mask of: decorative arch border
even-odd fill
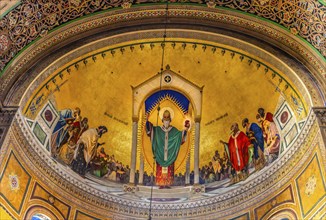
[[[139,1],[141,0],[131,0],[127,1],[120,0],[113,2],[105,0],[103,5],[89,0],[86,4],[75,3],[67,4],[61,4],[49,3],[46,5],[30,5],[28,1],[21,4],[5,16],[2,23],[5,28],[1,36],[7,44],[4,44],[2,54],[6,61],[0,64],[1,71],[5,64],[9,62],[16,54],[30,42],[47,34],[47,32],[72,20],[77,19],[94,12],[101,13],[105,10],[112,10],[112,7],[132,11],[131,7],[133,3],[142,4],[148,4],[157,3],[157,1],[151,0]],[[231,11],[238,13],[246,13],[250,16],[255,16],[262,20],[267,20],[274,24],[290,30],[293,35],[298,35],[315,47],[317,51],[322,52],[324,45],[318,41],[322,36],[322,31],[318,24],[322,23],[322,16],[309,20],[310,16],[321,13],[325,7],[322,0],[313,3],[297,2],[290,4],[275,3],[267,5],[264,1],[247,1],[239,4],[237,1],[229,1],[225,2],[220,0],[212,0],[205,2],[210,11],[216,9]],[[185,3],[195,6],[205,6],[201,0],[193,1],[186,1],[176,0],[175,4]],[[22,37],[23,33],[15,31],[18,26],[30,33],[28,37]],[[29,22],[19,21],[16,17],[22,14],[28,19]],[[34,20],[41,21],[43,27],[38,25]],[[301,13],[293,13],[296,11],[301,11]],[[71,11],[76,12],[71,16]],[[307,28],[307,25],[315,28]],[[43,10],[44,7],[50,10]],[[15,42],[16,38],[20,41]],[[315,31],[315,35],[311,33]],[[299,19],[303,17],[306,19]],[[170,4],[173,5],[172,1]]]
[[[61,215],[57,216],[54,212],[43,206],[39,205],[33,205],[29,207],[25,213],[23,219],[32,219],[32,217],[36,214],[43,214],[47,216],[52,220],[57,220],[63,217]]]
[[[194,110],[195,116],[195,120],[197,118],[199,121],[201,117],[202,101],[202,95],[203,87],[198,86],[174,72],[168,68],[161,73],[156,75],[137,86],[132,88],[133,96],[133,112],[132,116],[134,119],[138,119],[138,116],[144,102],[147,98],[156,92],[160,90],[160,88],[165,89],[171,89],[181,93],[189,100]],[[172,77],[172,82],[164,82],[163,78],[168,75]],[[163,84],[160,84],[161,79]],[[162,73],[162,80],[161,78]]]
[[[144,143],[143,136],[144,138],[142,131],[144,131],[147,118],[143,117],[142,118],[139,123],[137,135],[138,133],[137,150],[139,155],[138,156],[143,158],[144,162],[146,159],[147,163],[147,166],[152,167],[151,163],[148,162],[148,158],[144,154],[144,148],[143,141]],[[188,113],[190,113],[189,112],[182,108],[177,102],[177,101],[170,97],[159,96],[159,97],[147,111],[144,103],[140,105],[140,110],[141,112],[144,108],[144,111],[146,111],[141,113],[150,113],[158,107],[159,103],[164,102],[162,101],[168,100],[172,101],[183,114]],[[179,171],[177,170],[184,165],[181,164],[185,164],[190,155],[190,151],[193,151],[194,145],[194,140],[192,140],[191,144],[189,144],[186,155],[183,159],[179,166],[175,166],[175,171]],[[169,90],[174,91],[184,97],[189,103],[188,102],[189,107],[187,110],[191,108],[192,110],[193,106],[190,99],[184,94],[184,91],[179,91],[174,88],[162,88],[162,91],[166,91]],[[160,90],[155,90],[146,96],[144,101],[148,99],[150,97],[155,94],[159,94]],[[188,140],[194,138],[194,132],[193,135],[189,135]],[[165,76],[167,75],[171,76],[169,71],[165,71]]]
[[[271,210],[268,214],[264,219],[273,220],[278,220],[284,218],[288,218],[290,220],[294,219],[298,219],[298,216],[294,209],[289,208],[285,208],[287,209],[282,209],[275,212],[274,210]]]

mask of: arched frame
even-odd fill
[[[202,101],[202,92],[203,88],[196,85],[185,79],[179,75],[170,70],[166,70],[162,72],[162,78],[167,75],[170,75],[172,78],[172,82],[166,83],[161,77],[160,73],[137,86],[132,88],[133,92],[133,118],[138,118],[142,106],[145,100],[151,95],[161,89],[171,89],[179,92],[187,97],[194,109],[195,116],[195,120],[200,120],[201,115]],[[160,88],[160,82],[162,79],[162,84]]]
[[[33,205],[28,208],[25,214],[24,219],[32,219],[32,217],[36,214],[43,214],[47,216],[52,220],[58,220],[62,218],[62,216],[61,215],[57,215],[54,213],[52,212],[55,210],[49,210],[49,209],[39,205]]]

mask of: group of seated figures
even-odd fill
[[[271,113],[265,114],[264,109],[259,108],[256,117],[258,123],[250,123],[246,117],[242,121],[242,126],[245,130],[241,132],[237,123],[232,124],[231,129],[231,134],[228,142],[220,141],[224,146],[223,158],[217,149],[210,162],[199,169],[199,180],[200,184],[205,184],[230,178],[232,184],[246,179],[250,174],[249,169],[252,168],[257,171],[274,161],[278,157],[280,142],[280,136],[278,132]],[[51,139],[51,155],[67,164],[73,170],[82,176],[88,172],[97,177],[121,183],[128,183],[130,175],[130,168],[115,159],[114,155],[110,155],[105,152],[104,147],[98,147],[106,143],[99,143],[98,140],[108,129],[104,126],[100,126],[96,128],[88,128],[88,120],[86,117],[82,118],[80,108],[75,108],[74,110],[68,109],[60,111],[60,118],[53,131]],[[173,186],[184,186],[186,183],[185,173],[174,174]],[[155,176],[144,171],[142,184],[148,186],[155,185]],[[194,170],[189,173],[189,184],[194,184]],[[135,183],[139,185],[139,171],[137,170],[135,174]]]
[[[105,152],[104,148],[103,147],[99,149],[98,153],[91,162],[90,165],[89,169],[91,174],[97,177],[103,178],[112,181],[123,183],[128,183],[129,181],[130,173],[130,169],[128,165],[123,165],[120,161],[116,160],[114,155],[110,155],[106,153]]]

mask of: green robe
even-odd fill
[[[173,163],[174,163],[178,155],[180,147],[182,143],[182,131],[180,131],[174,127],[173,126],[169,132],[168,130],[168,155],[167,160],[164,160],[164,153],[165,135],[165,131],[163,131],[161,127],[157,126],[153,126],[152,150],[154,154],[156,162],[163,167],[167,167]]]

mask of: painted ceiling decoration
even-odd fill
[[[326,190],[325,150],[326,130],[326,88],[325,1],[309,0],[279,1],[271,0],[194,0],[163,2],[152,0],[120,0],[114,1],[80,0],[63,1],[20,0],[1,2],[0,27],[0,215],[15,219],[106,219],[111,218],[132,219],[275,219],[279,218],[320,219],[325,218]]]
[[[184,184],[186,173],[194,170],[195,122],[200,118],[202,122],[200,144],[200,168],[207,169],[214,156],[221,161],[214,165],[215,169],[224,161],[225,166],[217,176],[201,176],[200,184],[214,183],[218,185],[233,178],[229,174],[231,168],[227,161],[227,149],[220,141],[228,142],[231,124],[237,122],[241,131],[243,119],[248,118],[250,123],[258,123],[256,116],[258,108],[264,108],[266,113],[274,115],[274,121],[282,140],[276,147],[277,157],[268,159],[270,163],[291,149],[307,117],[307,104],[299,90],[286,75],[268,62],[244,51],[212,42],[204,42],[193,39],[189,40],[168,39],[163,46],[161,41],[129,41],[119,45],[111,45],[73,58],[69,63],[65,58],[63,65],[59,67],[39,84],[36,80],[34,89],[25,95],[26,104],[22,111],[30,131],[47,152],[59,162],[82,175],[92,174],[89,178],[97,178],[105,182],[110,181],[128,184],[129,178],[126,173],[132,163],[130,147],[132,143],[132,124],[139,121],[137,141],[137,158],[144,158],[143,165],[137,162],[136,170],[143,166],[143,172],[149,175],[153,168],[152,149],[150,141],[145,131],[146,115],[153,124],[161,123],[163,110],[169,109],[174,126],[182,131],[184,121],[188,120],[191,125],[188,137],[183,145],[175,162],[175,172],[181,177],[172,184],[179,186]],[[76,147],[82,137],[80,132],[100,126],[106,126],[109,132],[97,141],[102,149],[99,157],[91,157],[90,163],[98,164],[90,166],[90,171],[81,171],[75,167],[73,157],[77,152]],[[153,72],[160,63],[156,62],[164,46],[166,69],[162,74],[162,88],[158,89],[160,78],[158,74]],[[202,101],[197,101],[198,97],[185,84],[190,84],[204,95]],[[150,178],[145,175],[143,180],[135,180],[149,186]],[[81,126],[76,135],[69,127],[73,129],[77,124]],[[203,106],[199,114],[195,112],[197,108],[195,102]],[[138,93],[146,98],[131,97],[131,89],[136,97]],[[112,164],[120,164],[118,171],[111,167]],[[222,186],[212,186],[207,189],[213,191]],[[157,114],[158,104],[163,109]],[[132,109],[132,103],[141,109]],[[240,103],[246,103],[244,109]],[[215,152],[219,152],[220,160]],[[189,183],[195,183],[190,178]],[[216,74],[212,79],[211,74]],[[101,105],[97,105],[100,99]],[[108,168],[104,166],[107,162]]]

